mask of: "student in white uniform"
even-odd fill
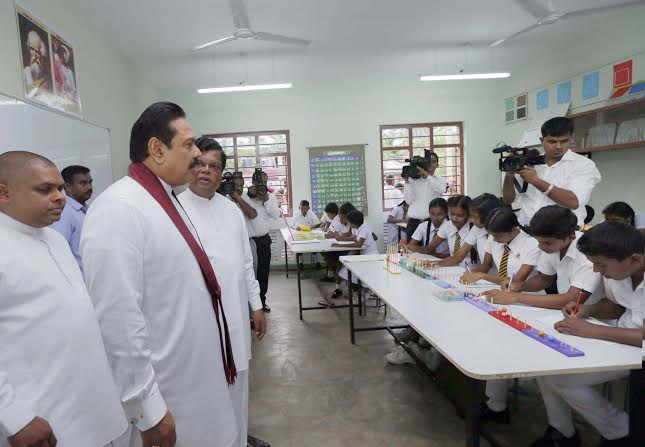
[[[13,151],[0,154],[0,344],[0,447],[33,446],[98,447],[109,445],[127,429],[127,422],[109,366],[97,319],[80,271],[66,241],[59,233],[47,227],[60,218],[66,200],[62,192],[64,182],[57,168],[50,160],[29,152]]]
[[[299,225],[307,226],[313,229],[319,227],[321,223],[319,218],[311,210],[309,201],[305,200],[301,200],[299,207],[299,212],[294,215],[290,222],[290,226],[297,229]]]
[[[191,168],[200,151],[194,144],[195,136],[181,108],[175,104],[164,102],[150,105],[134,124],[131,133],[129,175],[114,183],[97,198],[87,215],[81,240],[81,250],[86,280],[97,313],[111,366],[132,431],[129,446],[164,446],[176,443],[177,447],[211,446],[228,447],[236,443],[239,430],[229,389],[236,377],[234,358],[222,302],[218,277],[199,242],[199,236],[173,190],[189,180]]]
[[[571,210],[557,205],[550,205],[537,212],[531,221],[531,233],[536,240],[541,251],[537,267],[538,273],[522,283],[514,281],[510,291],[494,290],[485,293],[498,304],[511,304],[520,303],[545,308],[560,309],[570,301],[576,301],[581,294],[581,302],[596,302],[599,297],[597,292],[601,282],[601,275],[595,272],[591,263],[577,248],[576,243],[583,233],[576,232],[577,219]],[[557,285],[557,294],[535,295],[520,292],[535,292],[543,290],[552,285],[555,281]]]
[[[403,201],[390,210],[387,220],[388,228],[388,243],[393,244],[397,244],[400,242],[399,237],[399,227],[402,240],[408,240],[406,229],[402,228],[397,225],[399,223],[406,223],[408,219],[407,214],[409,207],[407,202]]]
[[[621,222],[633,226],[639,230],[645,238],[645,214],[636,214],[632,207],[628,204],[624,202],[613,202],[603,209],[604,220],[608,222]]]
[[[639,232],[629,225],[617,223],[601,223],[588,231],[578,241],[578,248],[593,264],[593,268],[602,274],[605,298],[592,305],[580,305],[576,314],[576,303],[570,301],[563,310],[564,320],[555,324],[555,328],[562,333],[583,337],[599,339],[640,347],[642,343],[643,307],[645,300],[645,285],[643,281],[645,272],[644,241]],[[594,386],[629,376],[628,370],[569,375],[540,377],[538,381],[545,405],[549,426],[544,436],[533,443],[532,447],[549,446],[576,447],[582,445],[573,424],[572,409],[578,413],[602,435],[602,447],[637,445],[628,443],[629,417],[624,411],[605,399]],[[588,316],[603,319],[618,319],[616,326],[597,325],[585,320]]]
[[[522,225],[528,225],[532,218],[542,207],[557,204],[573,211],[576,216],[578,226],[583,226],[586,215],[585,205],[589,203],[593,188],[601,181],[601,176],[594,162],[585,156],[574,152],[569,148],[573,138],[574,125],[573,121],[565,117],[556,117],[545,122],[541,128],[541,140],[544,151],[545,163],[541,165],[532,166],[526,166],[517,172],[505,172],[503,187],[503,198],[506,204],[510,205],[516,202],[519,206],[518,218]],[[528,186],[524,193],[517,192],[515,181]]]
[[[484,280],[500,285],[504,289],[508,289],[512,279],[514,283],[521,284],[533,273],[537,265],[540,253],[537,240],[531,237],[522,230],[515,214],[510,207],[496,208],[488,217],[486,223],[486,230],[489,235],[488,242],[488,247],[482,264],[473,268],[462,276],[461,283],[468,284]],[[507,399],[508,393],[514,382],[510,379],[488,380],[486,386],[486,395],[488,399],[482,411],[483,418],[502,423],[510,423],[510,417],[507,407]],[[494,268],[495,274],[488,273]]]
[[[325,275],[319,281],[332,283],[335,282],[335,277],[338,260],[338,256],[333,253],[322,253],[322,256],[325,261]],[[337,203],[331,202],[326,205],[321,221],[321,229],[327,233],[330,229],[332,223],[340,211]]]
[[[252,255],[243,214],[233,202],[217,192],[222,179],[223,169],[226,164],[226,155],[217,141],[209,138],[199,138],[195,145],[202,151],[193,171],[194,176],[187,189],[179,197],[187,213],[191,218],[214,270],[219,274],[223,306],[226,313],[238,375],[236,382],[229,388],[239,426],[238,446],[243,447],[249,446],[257,447],[269,445],[253,437],[248,437],[248,384],[251,353],[251,340],[249,328],[249,308],[251,309],[256,335],[260,341],[266,333],[266,322],[260,297],[260,289],[254,273]]]
[[[436,198],[431,201],[429,205],[429,214],[430,218],[419,225],[412,236],[407,246],[409,251],[424,253],[424,247],[427,247],[438,233],[440,228],[447,222],[448,212],[448,205],[445,199],[441,198]],[[435,249],[436,256],[440,258],[445,258],[449,256],[449,247],[446,240]]]
[[[468,207],[471,200],[468,196],[457,195],[449,198],[447,202],[449,210],[450,221],[443,224],[428,246],[419,252],[437,256],[437,250],[442,243],[447,241],[449,248],[449,252],[451,256],[458,252],[461,248],[473,226],[469,221],[469,211]],[[475,255],[462,261],[460,265],[464,266],[476,263]]]
[[[330,225],[329,230],[324,236],[328,239],[334,239],[338,241],[354,241],[354,237],[352,233],[351,228],[347,219],[348,213],[356,209],[351,203],[347,202],[341,205],[339,209],[338,214],[332,221]],[[322,305],[327,305],[334,302],[333,300],[342,297],[343,293],[340,287],[341,279],[338,275],[341,265],[338,261],[339,257],[347,254],[346,250],[341,252],[330,252],[326,253],[326,259],[329,265],[333,265],[335,278],[336,287],[329,299],[324,298],[318,302]]]
[[[488,193],[484,193],[471,200],[468,204],[468,212],[471,229],[463,240],[460,249],[447,258],[440,261],[438,265],[443,267],[461,265],[467,262],[471,266],[480,264],[483,260],[488,244],[488,233],[485,227],[485,223],[490,213],[499,208],[502,205],[497,197]]]
[[[320,226],[323,231],[327,231],[329,228],[333,220],[338,214],[339,208],[336,202],[329,202],[325,207],[323,214],[321,218],[321,226]]]

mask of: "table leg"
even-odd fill
[[[466,414],[466,447],[480,447],[481,418],[481,403],[482,381],[465,376],[466,380],[467,393]]]
[[[296,253],[296,260],[297,280],[298,290],[299,310],[299,314],[300,320],[303,320],[303,311],[302,300],[301,283],[300,260],[301,255],[300,253]]]
[[[360,279],[357,280],[358,292],[359,313],[359,316],[364,316],[365,314],[365,305],[364,298],[362,294],[362,287]]]
[[[289,269],[288,266],[288,254],[287,247],[287,243],[285,240],[284,245],[285,261],[285,265],[286,277],[288,278]]]
[[[348,281],[350,285],[349,290],[349,308],[350,330],[350,339],[352,344],[355,344],[354,316],[353,299],[353,294],[351,285],[352,281],[352,272],[348,268]]]
[[[629,387],[629,429],[631,442],[633,446],[641,445],[645,445],[645,424],[642,423],[645,419],[645,369],[630,370]],[[645,362],[641,365],[645,368]]]

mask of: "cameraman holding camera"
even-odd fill
[[[556,204],[572,210],[578,219],[578,225],[583,226],[586,215],[585,206],[590,200],[592,190],[602,178],[593,160],[570,150],[574,127],[573,122],[565,117],[556,117],[545,122],[541,128],[541,140],[544,151],[544,164],[541,160],[531,163],[535,166],[524,165],[521,169],[506,171],[503,184],[503,201],[509,205],[517,201],[519,205],[518,220],[523,225],[528,225],[535,213],[545,206]],[[524,182],[525,192],[520,192],[518,197],[516,186],[520,182]]]
[[[243,204],[238,203],[245,216],[250,239],[254,241],[256,249],[257,265],[256,277],[260,287],[260,296],[264,312],[271,312],[270,308],[266,303],[266,294],[268,289],[271,255],[271,245],[272,241],[269,233],[271,229],[271,220],[280,217],[281,212],[274,195],[267,190],[268,175],[257,167],[252,178],[252,185],[247,189],[247,193],[241,195]],[[251,208],[256,213],[254,218],[252,214],[244,205]]]
[[[429,218],[429,203],[434,199],[441,196],[446,192],[447,184],[444,178],[439,176],[434,175],[439,165],[439,160],[436,153],[426,150],[424,157],[415,156],[410,161],[409,176],[410,180],[406,185],[404,193],[404,197],[405,201],[409,206],[407,215],[408,219],[406,231],[407,235],[412,235],[421,222]]]

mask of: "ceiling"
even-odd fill
[[[164,89],[195,89],[199,87],[234,84],[240,82],[315,81],[362,75],[415,78],[420,73],[454,72],[461,68],[470,71],[509,69],[526,59],[532,51],[555,39],[569,39],[605,17],[599,16],[566,21],[536,30],[491,51],[487,44],[534,23],[534,18],[514,0],[245,0],[253,29],[311,39],[313,44],[305,48],[253,41],[237,41],[195,54],[189,50],[196,45],[232,34],[233,27],[228,0],[110,0],[64,0],[67,6],[130,58],[157,87]],[[549,0],[559,12],[612,4],[618,0]]]

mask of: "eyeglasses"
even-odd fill
[[[192,167],[194,168],[192,169],[200,169],[205,168],[208,170],[211,168],[216,171],[222,171],[223,168],[221,164],[217,163],[205,163],[200,160],[196,159],[194,159]]]

